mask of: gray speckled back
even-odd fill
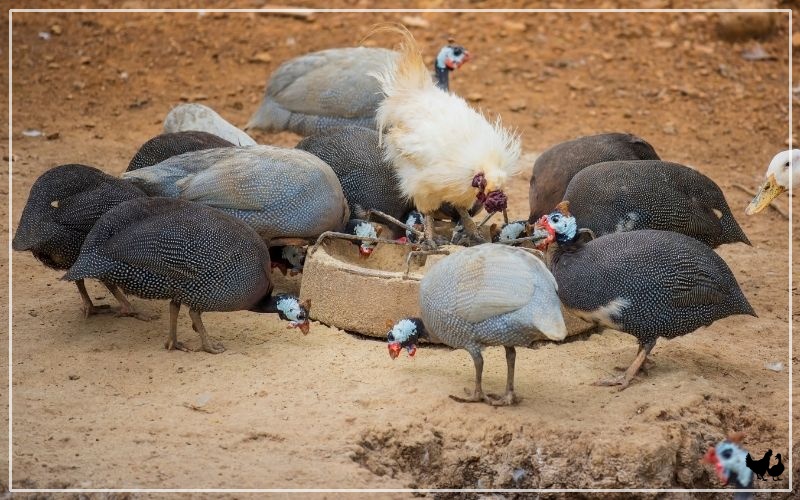
[[[493,345],[526,346],[533,341],[549,337],[559,341],[567,335],[556,289],[555,280],[542,262],[524,250],[497,244],[484,244],[456,252],[439,261],[427,272],[420,285],[420,304],[423,322],[430,333],[452,347],[472,349]]]
[[[130,161],[126,171],[130,171],[154,165],[173,156],[192,151],[215,148],[235,146],[234,144],[222,138],[210,133],[201,131],[183,131],[171,133],[164,133],[152,138],[142,145]]]
[[[330,165],[338,177],[351,209],[351,217],[356,211],[356,207],[366,210],[376,209],[400,219],[413,209],[413,203],[402,195],[399,188],[399,183],[392,165],[384,161],[382,149],[379,144],[379,137],[376,131],[360,127],[350,126],[334,128],[303,139],[296,147],[314,154]]]
[[[340,231],[349,219],[349,210],[340,184],[335,174],[327,164],[312,154],[303,151],[269,146],[253,146],[203,150],[176,156],[156,165],[123,174],[124,178],[129,179],[152,196],[178,197],[212,206],[245,221],[264,238],[299,237],[315,237],[326,231]]]
[[[95,278],[120,286],[125,292],[149,299],[171,299],[198,311],[228,311],[248,309],[271,291],[269,276],[270,264],[268,248],[256,233],[246,224],[215,209],[187,201],[162,198],[141,198],[118,205],[101,217],[87,237],[79,257],[65,277],[69,280]]]

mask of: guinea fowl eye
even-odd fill
[[[733,451],[729,449],[725,449],[721,454],[721,455],[724,459],[728,459],[731,458]]]
[[[556,215],[555,215],[551,217],[551,218],[554,223],[558,223],[560,219],[560,216]]]
[[[392,333],[390,332],[387,336],[387,340],[390,342],[394,342],[395,339]]]
[[[455,56],[457,57],[462,55],[463,51],[460,47],[456,47],[455,49],[454,47],[452,51],[454,55]]]

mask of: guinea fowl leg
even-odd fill
[[[82,311],[85,319],[92,315],[104,312],[109,312],[109,305],[101,305],[95,306],[92,302],[89,296],[83,279],[80,279],[75,282],[80,294],[82,303]]]
[[[170,305],[170,327],[169,338],[165,345],[166,350],[172,350],[176,349],[186,352],[190,351],[182,342],[177,341],[177,323],[180,307],[180,303],[171,300]]]
[[[461,219],[460,221],[466,234],[473,242],[482,243],[486,243],[486,239],[479,233],[479,229],[474,221],[470,216],[467,210],[459,207],[457,210]]]
[[[508,373],[507,374],[507,381],[506,394],[502,397],[498,397],[489,393],[489,397],[493,400],[491,404],[495,406],[509,406],[515,404],[519,401],[514,392],[514,383],[515,361],[516,352],[514,346],[505,346]]]
[[[218,354],[225,351],[225,348],[220,343],[211,343],[201,319],[201,313],[190,309],[189,313],[193,323],[193,326],[200,336],[203,350],[213,354]]]
[[[120,304],[120,309],[116,312],[116,316],[133,317],[142,321],[149,321],[154,318],[135,311],[123,293],[115,284],[105,283],[104,284],[117,300]]]
[[[452,395],[448,396],[455,401],[464,403],[483,402],[490,404],[494,404],[494,400],[485,395],[482,390],[482,382],[483,360],[480,350],[480,348],[466,348],[472,357],[474,362],[476,375],[475,378],[475,387],[471,397],[463,398]],[[469,393],[469,389],[465,389],[465,392]]]
[[[655,340],[640,344],[634,360],[624,373],[620,376],[598,381],[593,384],[599,386],[612,386],[619,385],[621,391],[628,387],[630,383],[636,375],[645,361],[647,356],[655,345]]]

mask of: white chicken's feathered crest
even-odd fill
[[[476,190],[470,183],[476,174],[483,173],[487,182],[486,191],[501,190],[510,177],[519,172],[518,162],[521,148],[518,136],[503,127],[498,116],[493,124],[460,97],[438,88],[433,82],[413,35],[402,26],[382,25],[372,31],[390,31],[400,34],[403,39],[399,48],[400,56],[382,72],[373,75],[379,82],[386,97],[379,106],[376,118],[382,141],[385,145],[385,159],[393,164],[398,175],[401,191],[424,212],[434,210],[445,201],[466,209],[474,202]]]

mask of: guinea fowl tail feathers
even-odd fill
[[[390,23],[383,23],[374,26],[364,38],[368,38],[378,33],[387,32],[398,34],[402,39],[398,48],[400,55],[395,62],[389,64],[382,72],[370,74],[381,84],[381,89],[386,96],[391,96],[399,91],[424,89],[435,86],[426,67],[421,51],[414,37],[406,27],[400,24]]]

